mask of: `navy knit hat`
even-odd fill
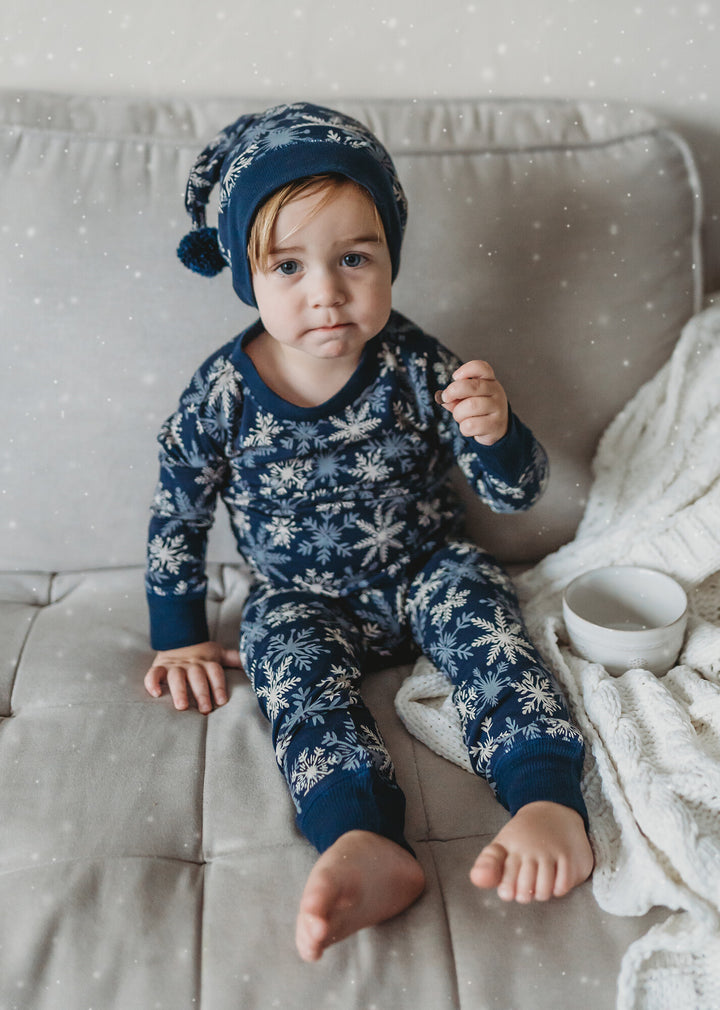
[[[334,173],[348,177],[368,190],[382,218],[391,259],[393,281],[398,272],[403,234],[407,217],[407,201],[389,154],[372,133],[358,121],[330,109],[307,103],[278,106],[259,114],[242,116],[219,133],[198,157],[188,179],[185,202],[194,227],[178,246],[178,256],[187,267],[206,276],[213,276],[229,264],[236,293],[246,304],[255,305],[247,248],[251,227],[258,208],[275,190],[292,181],[323,173]],[[206,227],[206,206],[213,188],[219,181],[220,191],[217,228]]]

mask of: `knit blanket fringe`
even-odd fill
[[[583,784],[596,863],[593,879],[594,896],[604,911],[621,916],[639,916],[656,906],[666,906],[672,913],[627,949],[618,979],[617,1010],[716,1010],[720,1005],[720,306],[715,299],[686,325],[669,361],[633,398],[604,432],[593,465],[594,481],[576,538],[515,580],[529,630],[562,687],[588,746]],[[638,669],[613,678],[601,666],[579,659],[569,650],[562,615],[561,592],[571,579],[585,570],[612,563],[646,565],[673,575],[686,589],[690,603],[688,632],[677,666],[661,679]],[[411,733],[438,753],[470,770],[447,680],[424,658],[396,695],[396,710]]]

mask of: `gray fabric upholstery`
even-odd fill
[[[497,519],[472,510],[472,530],[505,560],[534,561],[572,536],[588,486],[590,457],[601,430],[632,393],[667,357],[681,325],[699,304],[698,205],[694,173],[683,145],[642,112],[570,103],[470,102],[342,104],[370,124],[393,153],[409,198],[410,214],[401,272],[395,287],[396,306],[463,356],[490,360],[521,417],[538,433],[550,453],[554,476],[548,496],[530,515]],[[189,167],[208,135],[253,103],[163,104],[7,95],[0,111],[11,123],[3,128],[2,258],[14,267],[0,276],[5,394],[3,404],[10,441],[2,506],[13,526],[0,547],[2,567],[52,570],[142,563],[146,510],[156,476],[155,434],[196,366],[255,316],[235,298],[227,272],[210,281],[183,270],[173,253],[188,224],[181,200]],[[231,562],[235,552],[221,523],[212,559]]]
[[[429,752],[400,726],[391,704],[406,668],[368,676],[364,692],[383,730],[408,799],[408,836],[428,874],[428,891],[406,915],[334,947],[317,966],[302,965],[293,949],[293,923],[300,892],[315,855],[298,833],[262,718],[242,672],[231,673],[231,702],[207,718],[147,698],[141,680],[150,660],[141,574],[147,513],[156,473],[155,434],[197,363],[253,317],[233,296],[228,273],[210,281],[189,275],[174,259],[174,248],[187,227],[181,200],[188,168],[201,144],[252,102],[123,100],[28,93],[0,95],[4,180],[0,195],[0,298],[3,453],[0,487],[0,635],[0,1006],[20,1010],[294,1008],[560,1008],[609,1009],[622,952],[649,922],[613,919],[598,910],[588,883],[563,902],[528,908],[507,907],[466,882],[472,859],[507,817],[484,784]],[[392,152],[410,199],[410,219],[395,305],[464,356],[490,359],[518,411],[549,448],[554,476],[546,500],[524,517],[493,517],[473,508],[469,530],[509,562],[528,563],[572,537],[589,483],[592,450],[606,422],[666,358],[683,324],[698,306],[703,277],[698,252],[700,201],[691,157],[682,142],[645,113],[611,106],[517,101],[342,102],[376,131]],[[220,517],[212,551],[210,616],[216,637],[233,646],[247,582]]]

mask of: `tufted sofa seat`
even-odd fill
[[[476,854],[507,819],[486,785],[427,750],[400,725],[392,701],[408,667],[368,675],[363,690],[385,736],[408,800],[407,834],[425,869],[429,885],[421,900],[399,919],[351,937],[311,967],[298,960],[293,943],[295,908],[315,854],[294,827],[293,811],[250,687],[241,671],[231,671],[229,705],[207,717],[147,698],[141,681],[150,661],[143,584],[144,538],[156,470],[155,433],[198,363],[251,320],[222,276],[210,282],[187,274],[174,259],[174,247],[186,229],[181,194],[195,153],[219,127],[257,104],[251,101],[118,98],[7,92],[0,95],[0,142],[6,182],[0,191],[2,477],[0,481],[0,1002],[1,1010],[265,1010],[272,1007],[316,1010],[505,1010],[610,1009],[622,953],[662,912],[638,920],[614,919],[597,908],[589,882],[560,903],[515,908],[470,887],[466,876]],[[667,359],[683,324],[700,307],[700,196],[692,157],[683,141],[644,111],[604,104],[510,100],[342,102],[340,107],[370,124],[392,151],[410,199],[410,219],[395,305],[460,353],[491,360],[517,411],[548,447],[554,479],[545,500],[527,515],[494,517],[470,507],[469,531],[511,566],[527,566],[573,537],[591,478],[590,462],[600,432],[633,392]],[[216,638],[233,646],[248,582],[220,515],[210,551],[210,620]]]

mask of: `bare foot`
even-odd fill
[[[375,925],[400,913],[418,898],[424,889],[425,880],[422,868],[409,852],[394,842],[371,832],[355,830],[343,835],[321,855],[310,874],[301,899],[296,928],[296,943],[299,954],[306,961],[317,961],[327,947],[368,926]]]
[[[531,803],[521,808],[499,832],[493,842],[481,851],[470,873],[471,882],[480,888],[496,888],[501,900],[527,903],[533,900],[545,901],[552,897],[561,897],[590,876],[595,862],[581,815],[567,806],[545,801]]]

